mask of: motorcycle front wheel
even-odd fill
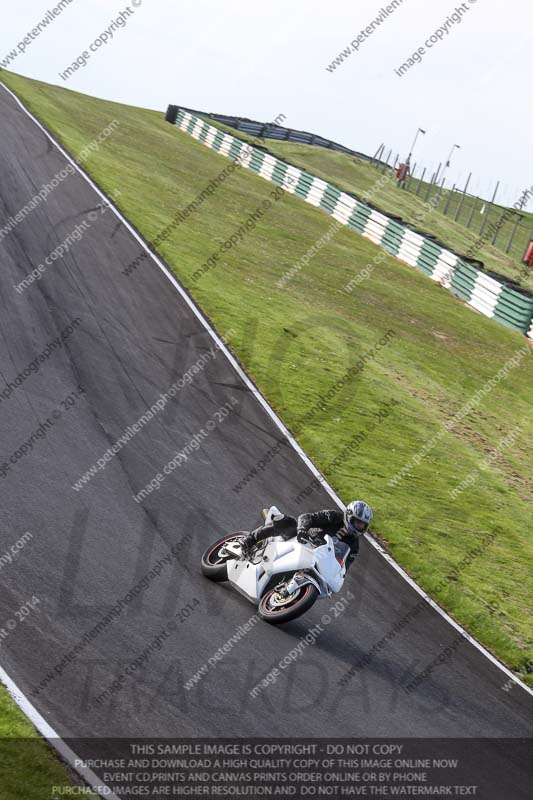
[[[224,545],[231,541],[241,541],[247,534],[245,531],[240,533],[227,535],[209,547],[204,552],[201,559],[201,572],[208,578],[216,582],[228,581],[227,562],[231,559],[235,559],[235,556],[230,554],[224,555]]]
[[[282,596],[277,588],[267,591],[261,599],[258,609],[258,616],[263,620],[271,624],[279,624],[287,622],[300,616],[308,610],[315,602],[319,595],[317,588],[312,584],[305,584],[294,593],[288,596]]]

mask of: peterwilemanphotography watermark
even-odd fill
[[[352,41],[325,69],[331,73],[339,67],[353,54],[359,52],[359,50],[388,19],[399,8],[404,4],[405,0],[390,0],[392,1],[380,9],[377,16],[366,25]]]
[[[5,220],[0,228],[0,242],[15,230],[19,224],[26,220],[34,210],[38,208],[47,201],[54,190],[70,177],[77,174],[75,164],[80,165],[84,164],[91,155],[99,151],[100,147],[120,126],[119,120],[114,119],[103,128],[98,135],[85,145],[79,152],[73,163],[69,162],[48,181],[41,186],[38,192],[33,195],[24,206]],[[115,197],[119,196],[120,192],[116,191]]]
[[[11,566],[18,555],[34,537],[31,532],[28,531],[23,534],[12,544],[4,552],[0,552],[0,571],[8,566]]]
[[[18,56],[24,54],[37,38],[61,15],[63,11],[69,7],[76,0],[60,0],[57,4],[47,10],[43,18],[31,29],[27,33],[18,44],[16,48],[10,51],[0,63],[0,66],[7,69]]]

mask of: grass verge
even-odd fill
[[[51,790],[53,786],[69,788],[72,784],[72,776],[47,743],[38,736],[33,726],[15,704],[2,685],[0,688],[0,797],[4,800],[40,800],[52,798]],[[96,795],[92,793],[82,795],[90,800],[96,800]]]

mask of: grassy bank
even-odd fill
[[[273,185],[244,170],[235,172],[159,245],[160,252],[220,330],[235,329],[232,348],[280,415],[344,499],[359,494],[369,499],[376,511],[375,533],[411,575],[480,640],[517,672],[531,656],[533,643],[532,608],[533,545],[529,534],[533,455],[526,438],[531,435],[531,355],[524,338],[467,308],[424,275],[386,255],[377,265],[379,249],[346,227],[338,231],[280,290],[275,285],[331,227],[333,221],[320,211],[291,196],[272,198]],[[107,193],[120,188],[119,206],[151,241],[230,163],[164,121],[161,114],[99,100],[2,72],[2,78],[75,155],[116,118],[116,130],[84,164]],[[520,350],[527,354],[464,416],[466,404]],[[254,227],[229,251],[221,252],[221,245],[268,199],[270,204]],[[306,423],[305,416],[366,353],[365,365]],[[375,428],[358,448],[346,449],[346,443],[373,422]],[[348,294],[344,287],[371,264],[371,275]],[[217,252],[219,259],[196,280],[192,276]],[[380,410],[391,401],[398,403],[379,421]],[[453,497],[451,493],[474,475],[473,483]],[[346,452],[340,466],[331,466],[336,454]],[[326,178],[340,183],[331,163]],[[135,274],[123,277],[135,287]],[[392,330],[385,346],[378,343]],[[419,455],[433,441],[428,453]]]
[[[435,237],[453,251],[483,262],[485,271],[513,282],[513,288],[533,291],[533,270],[521,264],[527,236],[533,227],[533,213],[520,212],[523,220],[520,234],[516,236],[508,255],[504,253],[505,248],[491,244],[495,227],[506,208],[497,205],[489,211],[487,202],[484,214],[480,214],[483,203],[468,195],[464,199],[457,222],[453,219],[461,198],[456,192],[449,202],[448,213],[444,214],[448,201],[445,193],[440,202],[429,214],[427,203],[437,194],[437,187],[430,187],[428,201],[428,183],[422,183],[417,198],[418,181],[414,180],[411,185],[412,191],[398,189],[392,171],[383,171],[361,159],[338,152],[315,146],[296,144],[268,139],[260,140],[217,122],[206,118],[212,124],[253,144],[263,146],[274,154],[343,189],[367,199],[374,206],[387,214],[401,217],[405,223],[424,233]],[[497,243],[508,243],[516,220],[509,214],[505,218],[498,235]],[[481,234],[482,225],[488,213],[489,217]],[[471,228],[466,227],[472,213]]]

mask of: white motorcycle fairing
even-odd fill
[[[341,589],[346,572],[345,566],[336,560],[333,541],[330,536],[326,534],[324,544],[317,547],[298,541],[296,537],[286,540],[280,536],[271,537],[262,551],[257,552],[257,562],[240,558],[240,544],[227,545],[227,550],[235,554],[237,560],[230,560],[227,564],[228,580],[237,590],[253,602],[259,602],[272,577],[277,574],[298,573],[291,580],[287,587],[289,592],[294,591],[300,586],[306,583],[314,584],[322,596],[328,596]]]

